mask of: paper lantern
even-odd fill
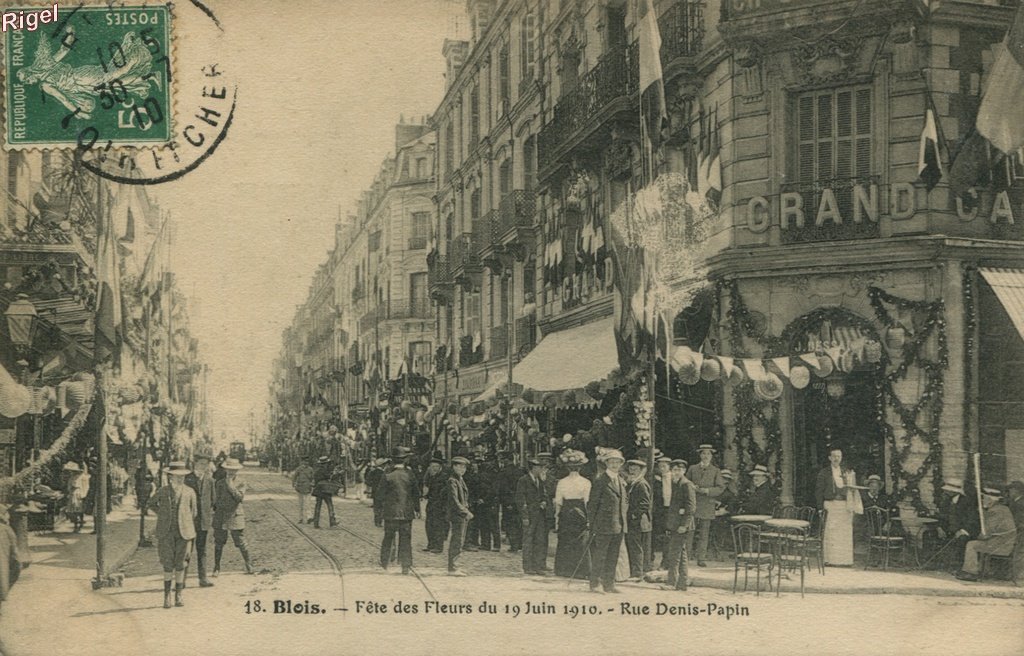
[[[906,341],[906,329],[902,326],[898,324],[887,328],[885,335],[885,340],[886,348],[892,353],[900,353]]]
[[[19,417],[29,411],[32,403],[32,395],[28,388],[17,384],[13,385],[8,384],[0,388],[0,414],[9,418]]]
[[[700,373],[700,378],[705,381],[715,381],[719,379],[722,372],[722,368],[718,361],[709,357],[704,360],[701,366]]]
[[[780,378],[776,374],[768,372],[765,377],[755,381],[754,385],[755,393],[761,398],[765,400],[774,400],[781,396],[783,389],[783,385]]]
[[[568,390],[563,393],[562,397],[562,401],[564,405],[575,405],[576,401],[575,393],[571,390]]]
[[[556,395],[552,393],[546,393],[543,398],[542,402],[544,406],[550,409],[556,408],[558,404],[558,399]]]

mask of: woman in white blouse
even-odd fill
[[[589,577],[590,565],[588,546],[588,526],[586,504],[591,488],[591,482],[580,475],[579,469],[589,461],[583,452],[568,449],[559,456],[560,461],[569,471],[568,475],[557,482],[554,499],[556,522],[557,544],[554,567],[555,575],[585,579]]]

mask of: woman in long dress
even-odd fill
[[[558,456],[563,465],[569,470],[569,474],[560,480],[556,487],[554,500],[557,540],[554,569],[556,575],[586,579],[589,578],[590,564],[588,525],[586,504],[591,488],[591,482],[580,475],[579,470],[589,460],[582,452],[569,449]]]

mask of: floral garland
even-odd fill
[[[965,454],[971,452],[971,420],[972,416],[971,393],[973,382],[974,363],[976,344],[974,335],[977,323],[976,291],[976,270],[972,267],[966,267],[963,272],[962,284],[964,307],[964,355],[963,378],[964,389],[968,392],[964,395],[963,423],[964,427],[961,448]]]
[[[13,476],[0,479],[0,488],[10,488],[20,486],[28,479],[45,466],[55,457],[63,452],[85,423],[92,407],[90,398],[81,405],[72,419],[52,445],[41,452],[39,458],[30,466],[20,471]]]
[[[905,311],[925,314],[924,324],[911,341],[904,344],[902,350],[903,361],[882,379],[878,390],[898,417],[904,433],[901,438],[902,444],[898,444],[895,432],[890,425],[886,431],[886,437],[896,457],[890,460],[890,473],[893,479],[902,483],[897,495],[900,500],[909,498],[919,513],[929,510],[921,498],[920,485],[930,467],[935,490],[943,485],[942,462],[942,446],[939,438],[941,416],[944,404],[944,371],[948,366],[948,350],[944,303],[940,301],[913,301],[896,297],[876,287],[868,287],[868,298],[879,322],[887,327],[896,327],[900,323],[885,309],[887,304]],[[909,368],[914,363],[925,373],[925,387],[914,405],[905,405],[895,392],[895,384],[907,376]],[[916,471],[910,474],[904,466],[911,453],[914,436],[928,444],[929,451]],[[935,361],[924,359],[924,346],[933,334],[937,338],[937,352]],[[919,419],[927,409],[927,429],[921,426]]]
[[[775,473],[773,483],[777,492],[781,490],[782,480],[782,434],[779,418],[779,400],[763,400],[755,394],[753,382],[746,380],[733,388],[733,402],[736,412],[734,444],[738,455],[737,467],[741,473],[757,463],[767,466],[773,457]],[[719,298],[724,287],[728,287],[729,305],[726,315],[732,357],[740,358],[751,356],[744,345],[744,337],[754,338],[762,348],[765,358],[778,352],[781,340],[766,334],[758,335],[755,322],[740,293],[735,281],[719,282]],[[761,447],[754,435],[754,428],[757,424],[765,428],[765,448]]]

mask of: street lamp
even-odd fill
[[[16,300],[10,303],[5,313],[10,340],[16,348],[27,351],[32,343],[37,323],[38,314],[35,307],[26,294],[20,293]]]

